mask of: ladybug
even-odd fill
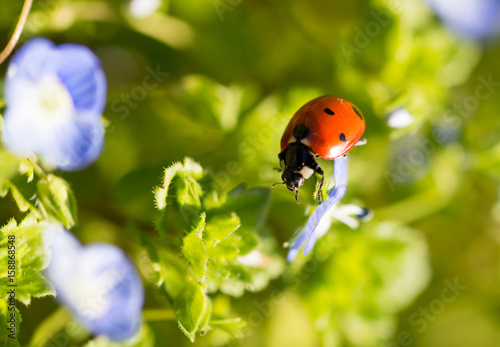
[[[307,103],[298,110],[288,124],[281,139],[281,152],[278,156],[282,173],[281,177],[288,190],[295,192],[295,197],[299,204],[299,198],[298,189],[303,185],[304,181],[316,173],[322,176],[317,191],[317,201],[321,204],[321,191],[324,181],[324,172],[315,159],[320,157],[329,161],[347,154],[350,149],[358,143],[363,144],[364,140],[360,141],[365,129],[365,120],[361,112],[355,105],[348,101],[334,96],[321,96]]]

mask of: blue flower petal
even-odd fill
[[[329,196],[328,200],[317,208],[310,217],[306,225],[305,232],[307,242],[303,251],[303,254],[307,256],[313,248],[317,239],[316,238],[315,231],[321,220],[334,205],[339,202],[346,192],[346,188],[345,184],[340,186],[336,186]]]
[[[297,256],[302,246],[306,239],[306,235],[305,233],[301,233],[299,237],[291,246],[287,256],[287,261],[289,262],[293,262],[293,261]]]
[[[500,0],[463,0],[459,1],[447,0],[426,0],[434,11],[450,29],[459,35],[464,37],[476,39],[486,39],[491,37],[500,33]]]
[[[81,121],[76,121],[62,124],[57,127],[41,126],[33,127],[28,116],[16,113],[16,109],[10,108],[5,113],[5,124],[2,139],[6,148],[19,155],[26,156],[33,154],[41,155],[46,163],[53,167],[67,171],[73,171],[82,169],[94,162],[99,156],[102,151],[104,143],[104,127],[100,119],[85,122]],[[13,118],[10,113],[14,113]]]
[[[104,127],[99,118],[97,120],[89,122],[77,122],[67,125],[55,139],[57,143],[46,157],[47,162],[60,170],[70,171],[79,170],[93,163],[101,154],[104,142]]]
[[[28,41],[15,55],[10,62],[5,88],[7,107],[4,114],[4,126],[2,132],[2,140],[6,148],[19,156],[39,155],[47,164],[60,169],[70,171],[81,169],[95,161],[101,153],[104,139],[104,130],[100,118],[106,102],[106,80],[97,57],[86,47],[74,44],[55,46],[48,40],[41,38]]]
[[[114,246],[106,244],[91,244],[85,248],[81,255],[82,259],[88,260],[86,265],[97,277],[101,274],[109,275],[113,276],[111,286],[105,288],[106,294],[111,300],[110,306],[106,314],[89,320],[86,316],[79,317],[86,321],[91,331],[96,335],[104,334],[114,341],[122,341],[134,335],[140,327],[141,321],[140,313],[142,308],[144,299],[143,286],[139,279],[137,272],[128,258],[121,250]]]
[[[83,113],[88,113],[96,117],[101,115],[105,107],[107,86],[105,76],[99,61],[92,51],[85,46],[74,44],[64,44],[56,47],[51,41],[44,38],[36,38],[26,43],[15,55],[10,63],[6,81],[6,94],[7,104],[12,98],[12,93],[18,89],[13,84],[24,83],[28,82],[35,83],[45,76],[52,74],[57,75],[61,81],[65,85],[72,97],[76,110]]]
[[[334,175],[336,184],[334,188],[329,194],[329,198],[316,208],[309,218],[305,227],[301,232],[300,236],[292,245],[287,256],[287,261],[292,262],[296,257],[301,247],[305,244],[303,252],[304,255],[308,255],[315,245],[317,238],[316,231],[319,224],[322,219],[333,206],[340,201],[345,194],[348,177],[347,173],[348,165],[347,166],[348,156],[342,156],[334,160]]]
[[[98,243],[85,246],[81,246],[74,236],[60,225],[46,230],[44,242],[49,251],[50,259],[46,272],[48,278],[56,289],[57,299],[69,309],[75,318],[90,330],[95,335],[105,335],[115,341],[123,341],[133,336],[138,330],[142,321],[141,312],[144,300],[144,292],[142,283],[131,261],[120,249],[112,245]]]
[[[12,102],[17,100],[17,95],[22,95],[26,84],[33,84],[39,81],[44,75],[52,73],[55,69],[54,62],[55,51],[54,50],[55,46],[52,42],[44,38],[35,38],[22,46],[16,53],[11,60],[6,74],[5,85],[5,97],[7,105]]]
[[[58,52],[56,60],[57,70],[57,74],[71,95],[77,112],[88,113],[95,117],[99,117],[103,112],[106,100],[106,81],[105,76],[99,61],[92,51],[84,46],[73,44],[65,44],[58,47]]]
[[[29,41],[20,48],[13,57],[10,62],[6,77],[6,87],[13,79],[22,78],[26,78],[33,82],[37,82],[42,76],[48,72],[50,73],[53,71],[54,63],[55,45],[47,39],[43,38],[36,38]]]

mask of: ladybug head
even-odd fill
[[[286,186],[289,191],[295,192],[297,202],[299,202],[298,195],[298,188],[300,188],[304,183],[304,178],[301,173],[291,171],[291,170],[287,169],[283,171],[282,178],[283,182]]]

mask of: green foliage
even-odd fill
[[[183,108],[183,112],[189,115],[196,115],[196,120],[204,121],[220,127],[224,130],[232,130],[237,124],[241,104],[241,100],[243,92],[241,87],[235,86],[226,87],[226,86],[219,84],[205,76],[193,75],[184,78],[181,82],[179,87],[172,91],[175,102]]]
[[[0,150],[0,157],[6,159],[0,180],[0,197],[5,197],[10,192],[14,201],[20,212],[24,213],[22,221],[18,224],[13,218],[0,228],[0,264],[12,264],[8,261],[15,262],[14,269],[7,266],[2,266],[0,272],[0,283],[3,288],[15,289],[15,301],[29,306],[33,298],[38,298],[50,295],[54,296],[55,292],[51,284],[44,278],[43,271],[47,264],[45,249],[43,243],[43,232],[49,223],[58,222],[69,228],[76,223],[76,204],[74,196],[67,182],[61,178],[52,174],[45,174],[42,169],[37,166],[36,162],[26,159],[16,159],[12,158],[4,152]],[[9,318],[11,312],[2,307],[2,322]],[[1,294],[2,304],[8,302],[9,296],[7,289]],[[8,339],[4,341],[10,345],[17,345],[17,340]],[[16,308],[15,312],[16,318],[19,322],[22,320],[20,312]],[[19,335],[20,327],[16,328],[16,334]],[[22,175],[17,177],[16,173]],[[10,168],[6,169],[7,164]]]
[[[430,269],[427,261],[428,255],[424,241],[418,232],[393,223],[382,223],[361,232],[353,232],[349,230],[340,231],[333,235],[327,236],[316,253],[322,258],[329,256],[327,261],[320,265],[316,275],[322,280],[310,282],[302,288],[308,309],[315,318],[326,317],[323,323],[322,333],[327,338],[333,334],[356,346],[364,346],[375,345],[387,339],[396,327],[393,314],[407,306],[420,291],[427,286],[430,276]],[[339,317],[347,317],[353,326],[358,326],[359,330],[353,331],[343,326]],[[305,265],[299,276],[309,275]]]
[[[46,264],[42,239],[42,232],[46,225],[45,223],[39,223],[34,216],[28,215],[18,226],[14,219],[0,229],[0,262],[3,264],[8,264],[10,245],[14,245],[15,265],[15,277],[8,277],[8,267],[2,267],[2,271],[0,271],[0,282],[3,288],[8,288],[8,284],[16,284],[16,300],[28,305],[31,301],[32,297],[40,297],[48,295],[54,295],[54,291],[44,278],[41,272]],[[2,293],[2,299],[6,300],[6,293]],[[9,244],[9,240],[14,240],[13,244]]]
[[[22,321],[20,313],[17,309],[9,311],[9,308],[7,304],[4,300],[0,300],[0,314],[1,318],[0,323],[0,328],[2,332],[0,336],[0,342],[1,346],[10,347],[18,347],[20,346],[17,339],[13,339],[8,336],[11,332],[9,328],[10,328],[10,320],[13,318],[15,322],[17,332],[19,332],[19,326]],[[12,312],[14,315],[14,317],[11,316]]]
[[[229,216],[223,216],[219,215],[213,218],[211,223],[206,229],[206,233],[205,242],[208,247],[212,248],[218,245],[222,241],[229,237],[235,231],[242,225],[239,218],[234,212]]]
[[[196,280],[202,284],[206,284],[206,272],[208,256],[203,239],[203,234],[205,227],[205,220],[206,216],[204,213],[200,216],[200,220],[196,228],[187,234],[183,239],[182,249],[184,256],[188,261],[190,265]]]
[[[31,182],[34,178],[35,171],[34,164],[31,160],[26,159],[22,159],[20,162],[19,167],[19,173],[22,175],[26,175],[27,177],[27,182]]]
[[[217,317],[215,326],[211,325],[211,300],[207,292],[215,292],[220,289],[224,293],[237,296],[243,295],[244,289],[255,290],[263,288],[268,281],[280,273],[272,268],[256,270],[240,262],[241,257],[257,249],[260,243],[257,232],[264,216],[262,210],[268,208],[269,190],[238,188],[228,194],[220,194],[214,189],[215,185],[212,177],[203,170],[200,165],[187,158],[181,163],[176,163],[164,170],[164,177],[162,185],[154,189],[155,206],[161,211],[157,224],[161,237],[169,240],[170,246],[163,246],[163,242],[147,241],[153,261],[157,263],[157,283],[164,291],[172,306],[180,328],[190,340],[194,341],[196,333],[204,334],[208,330],[218,327],[234,336],[242,336],[239,327],[243,324],[241,318]],[[256,207],[243,213],[244,227],[236,211],[242,211],[245,201]],[[276,256],[272,261],[278,268],[282,267],[282,260]],[[176,248],[170,245],[178,244],[183,257],[177,256]],[[175,219],[178,225],[171,225]]]
[[[215,320],[211,320],[211,325],[216,328],[220,329],[226,332],[236,339],[240,339],[244,337],[244,330],[246,326],[245,322],[240,318],[231,318],[233,319]]]
[[[5,197],[8,193],[10,191],[14,200],[18,207],[21,212],[26,212],[29,210],[35,214],[39,214],[37,209],[23,194],[16,185],[9,181],[6,180],[0,183],[0,197]]]
[[[74,226],[76,222],[76,203],[75,198],[67,183],[62,179],[52,174],[50,174],[45,177],[40,179],[37,183],[37,189],[40,202],[40,208],[44,214],[48,219],[53,218],[62,223],[68,229]]]
[[[157,264],[156,268],[158,277],[156,281],[157,285],[162,287],[165,291],[165,293],[171,302],[179,296],[189,279],[187,266],[176,254],[163,247],[157,247],[152,250],[156,253],[157,258],[155,264]]]
[[[90,338],[87,333],[67,343],[72,346],[191,346],[193,341],[200,346],[365,346],[498,346],[500,321],[493,309],[499,300],[498,246],[500,161],[498,85],[487,98],[477,98],[481,77],[500,81],[499,46],[456,38],[443,26],[424,1],[275,1],[163,0],[159,9],[146,18],[134,18],[128,1],[98,1],[91,5],[71,0],[47,4],[35,1],[21,41],[41,34],[57,42],[76,42],[89,46],[99,57],[107,76],[106,141],[101,158],[85,171],[72,173],[51,172],[34,158],[20,159],[0,145],[0,222],[1,228],[0,283],[5,284],[5,234],[19,233],[18,274],[20,298],[26,303],[35,301],[37,308],[19,303],[16,319],[26,314],[18,343],[0,334],[0,345],[29,346],[34,335],[44,337],[63,329],[46,318],[56,305],[53,299],[32,299],[53,293],[43,278],[43,226],[54,221],[73,228],[83,242],[114,242],[132,256],[144,277],[146,291],[145,322],[133,340],[119,344],[102,337]],[[374,210],[374,219],[352,230],[335,221],[312,253],[285,267],[286,244],[310,214],[316,177],[309,179],[301,189],[300,206],[283,186],[269,187],[280,179],[277,156],[284,127],[301,105],[323,94],[338,95],[355,103],[365,115],[367,145],[351,149],[347,193],[340,204],[355,203]],[[444,281],[457,277],[469,286],[466,293],[431,316],[421,316],[441,298]],[[0,31],[8,38],[17,22],[22,3],[10,1],[1,6]],[[401,129],[387,127],[387,115],[396,108],[404,108],[414,117],[414,123]],[[8,306],[0,299],[0,330],[4,332]],[[331,162],[318,159],[328,181],[332,173]],[[388,22],[382,26],[374,14],[387,16]],[[0,113],[8,106],[0,96]],[[152,73],[159,68],[162,80]],[[3,64],[0,91],[4,84]]]
[[[199,329],[201,327],[204,331],[207,319],[202,319],[204,315],[209,317],[208,308],[208,300],[198,284],[188,282],[182,289],[181,293],[176,298],[174,302],[173,307],[180,328],[193,343],[196,335],[195,334]],[[201,322],[203,325],[200,327]]]

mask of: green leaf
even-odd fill
[[[22,320],[20,313],[16,308],[13,310],[9,310],[9,306],[4,300],[0,300],[0,331],[2,332],[0,335],[0,345],[7,347],[18,347],[20,346],[17,340],[19,336],[20,328],[20,324]],[[13,324],[15,324],[15,339],[8,336],[14,332],[10,330],[10,326],[12,318],[14,320]]]
[[[238,247],[239,251],[239,256],[245,255],[249,253],[257,247],[259,243],[259,241],[255,232],[253,229],[246,227],[242,227],[232,234],[230,238],[233,243]]]
[[[2,147],[0,147],[0,182],[4,179],[10,180],[16,175],[18,171],[19,163],[20,159],[12,154]]]
[[[230,235],[235,231],[241,226],[241,222],[238,216],[233,212],[228,216],[221,216],[219,215],[211,219],[210,220],[206,227],[206,241],[207,247],[211,247],[216,245]]]
[[[22,175],[26,175],[27,177],[27,182],[31,182],[33,180],[34,176],[34,166],[32,161],[28,159],[22,159],[19,165],[19,171]]]
[[[7,180],[0,179],[0,198],[4,198],[8,193],[10,188],[10,182]]]
[[[14,255],[15,261],[15,276],[9,277],[8,267],[2,267],[0,271],[0,283],[4,289],[9,285],[16,284],[16,300],[28,305],[31,301],[31,297],[40,297],[48,295],[54,295],[54,291],[52,287],[46,280],[41,272],[45,267],[45,258],[44,249],[42,241],[42,233],[46,226],[44,222],[37,222],[33,215],[29,215],[18,225],[13,219],[6,225],[0,229],[0,263],[7,264],[9,260],[9,255]],[[1,293],[0,297],[7,298],[7,294]]]
[[[21,212],[25,212],[29,210],[30,208],[34,210],[36,210],[36,209],[22,194],[16,186],[11,183],[10,182],[9,186],[12,196],[14,199],[18,207]]]
[[[187,275],[188,271],[185,264],[173,253],[162,247],[157,247],[157,252],[158,256],[156,268],[158,277],[157,281],[157,285],[163,287],[168,297],[171,301],[178,297],[185,286],[188,279]]]
[[[162,235],[167,235],[167,217],[165,211],[167,204],[167,196],[173,196],[177,202],[177,206],[180,210],[184,220],[190,220],[194,215],[198,215],[201,211],[201,198],[203,194],[203,190],[197,180],[204,176],[204,171],[200,165],[186,157],[183,163],[176,163],[165,170],[163,183],[161,187],[154,188],[155,202],[156,206],[161,212],[155,223],[157,228]]]
[[[72,191],[71,190],[68,183],[62,179],[50,173],[46,178],[40,179],[37,184],[37,188],[41,207],[45,213],[55,218],[67,228],[69,229],[75,225],[77,212],[76,209],[76,201]]]
[[[185,257],[188,261],[190,265],[196,280],[204,285],[207,282],[205,277],[208,257],[206,249],[203,240],[203,232],[205,228],[205,221],[206,217],[205,213],[202,213],[199,221],[195,228],[183,238],[182,250]]]
[[[196,120],[211,124],[215,124],[227,131],[232,130],[237,124],[241,106],[241,102],[243,94],[243,89],[238,86],[232,86],[226,87],[207,77],[198,75],[191,75],[184,78],[181,82],[181,91],[175,94],[171,93],[177,100],[177,104],[181,105],[186,115],[196,115]]]
[[[181,190],[180,194],[177,191],[178,201],[181,205],[190,204],[200,205],[199,196],[202,192],[201,187],[197,186],[193,187],[194,183],[204,175],[203,168],[191,159],[186,157],[183,163],[177,162],[164,170],[164,174],[162,186],[154,188],[154,192],[155,204],[157,209],[162,210],[166,208],[167,204],[168,190],[175,176],[179,174],[184,178],[184,185],[177,189]],[[196,191],[190,194],[189,189],[193,189]],[[179,194],[183,196],[179,198]]]
[[[218,328],[226,332],[235,338],[240,339],[245,337],[244,330],[247,326],[246,322],[239,317],[235,318],[227,319],[215,319],[210,321],[210,326],[213,328]]]
[[[15,184],[8,180],[0,180],[0,197],[5,197],[8,193],[10,191],[15,202],[21,212],[27,212],[28,210],[39,218],[42,217],[41,216],[38,210],[23,194],[18,188]]]
[[[203,195],[203,191],[199,183],[195,179],[190,176],[184,176],[178,181],[177,190],[177,201],[181,207],[187,206],[188,207],[201,208],[201,196]]]
[[[194,161],[190,158],[186,157],[183,164],[183,168],[180,172],[184,175],[189,176],[196,180],[200,180],[203,176],[204,175],[204,171],[201,165]]]
[[[173,308],[180,328],[193,343],[195,339],[195,334],[199,326],[206,307],[205,301],[208,300],[205,296],[200,286],[196,283],[192,282],[188,282],[174,302]]]
[[[259,243],[257,237],[252,229],[245,227],[241,227],[236,230],[230,235],[219,243],[218,242],[215,248],[210,249],[210,253],[220,258],[233,259],[239,256],[247,254],[253,250]]]
[[[168,190],[172,180],[179,170],[181,170],[183,166],[180,162],[177,162],[172,165],[164,170],[164,175],[163,182],[161,187],[156,187],[154,190],[154,196],[155,204],[157,209],[162,210],[166,208],[167,204],[166,200],[168,195]]]
[[[199,333],[202,335],[206,334],[206,333],[209,328],[209,322],[211,317],[212,311],[212,307],[211,300],[207,299],[206,297],[205,304],[205,305],[202,317],[201,317],[198,329]]]
[[[216,191],[215,190],[211,190],[207,192],[204,195],[202,203],[203,204],[203,208],[208,211],[209,210],[216,209],[222,207],[227,201],[227,194],[220,194]]]

